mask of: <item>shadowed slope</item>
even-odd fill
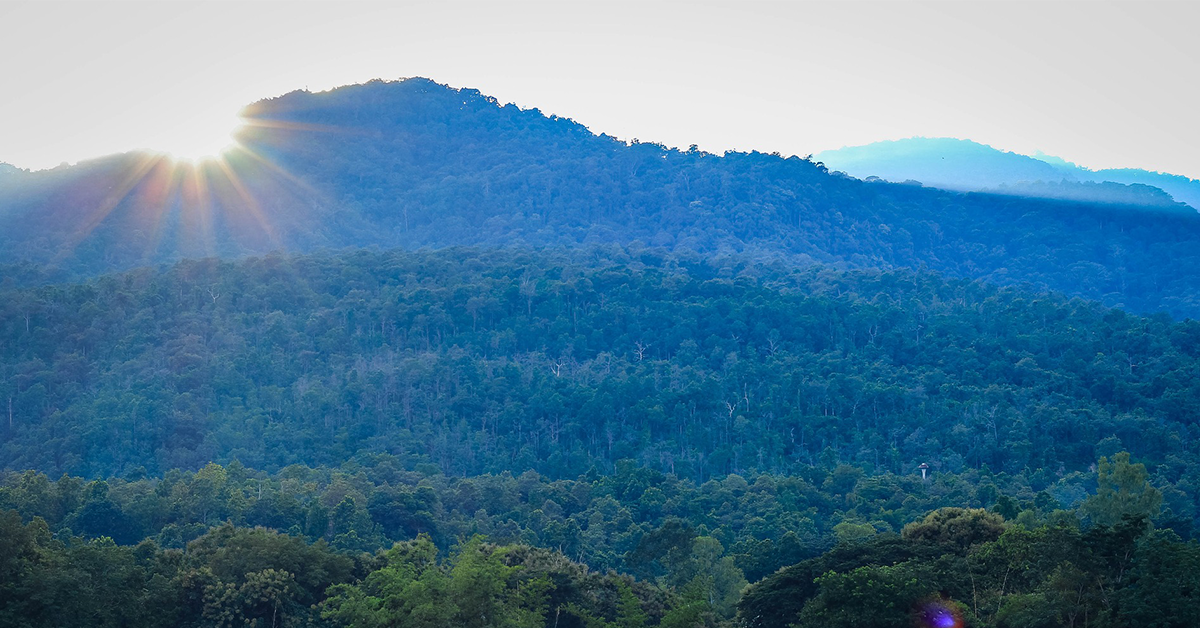
[[[850,179],[806,160],[755,153],[708,154],[598,136],[572,121],[500,103],[473,90],[456,90],[422,79],[349,86],[324,93],[297,92],[249,106],[239,148],[219,162],[193,166],[169,163],[159,156],[124,155],[48,172],[18,174],[0,179],[0,259],[53,263],[79,275],[206,254],[233,256],[279,249],[293,251],[346,246],[565,245],[636,242],[707,255],[744,251],[800,263],[815,261],[853,267],[921,267],[1002,284],[1028,282],[1140,311],[1165,309],[1179,315],[1200,314],[1200,217],[1189,211],[1147,212],[1140,208],[950,192]]]

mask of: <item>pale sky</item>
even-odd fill
[[[959,2],[936,4],[901,2],[652,2],[456,3],[134,2],[22,3],[0,1],[0,160],[34,169],[140,147],[179,153],[207,152],[225,144],[239,108],[251,101],[305,88],[315,91],[377,78],[420,76],[574,119],[598,133],[718,152],[734,149],[805,155],[839,147],[913,136],[965,138],[1026,154],[1039,150],[1091,167],[1138,167],[1200,177],[1200,85],[1196,67],[1200,59],[1200,2]]]

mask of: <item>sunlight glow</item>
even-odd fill
[[[245,125],[245,121],[239,114],[207,117],[197,117],[182,121],[177,125],[157,135],[149,149],[169,156],[175,160],[195,163],[218,158],[231,149],[237,146],[235,135]]]
[[[335,126],[274,120],[256,115],[254,107],[246,107],[236,115],[208,120],[195,117],[176,123],[166,132],[155,132],[142,144],[148,148],[115,155],[102,162],[114,178],[109,186],[80,186],[71,205],[73,232],[57,258],[60,262],[106,223],[128,238],[128,248],[141,250],[147,261],[164,252],[183,257],[212,256],[218,253],[216,242],[227,239],[251,250],[271,250],[281,248],[284,236],[312,217],[305,212],[334,204],[324,192],[276,161],[275,152],[304,142],[314,133],[356,134],[360,132]]]

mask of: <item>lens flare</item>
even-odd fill
[[[303,167],[298,169],[284,157],[302,154],[314,134],[358,135],[366,133],[360,129],[263,119],[246,110],[218,125],[179,128],[177,134],[154,144],[171,150],[142,150],[99,160],[75,181],[52,208],[55,222],[65,226],[64,240],[55,255],[55,262],[63,263],[92,238],[120,239],[125,254],[143,261],[217,255],[223,246],[232,250],[267,251],[281,248],[289,236],[310,233],[319,210],[337,205],[324,188],[305,180]]]
[[[960,613],[954,604],[940,598],[935,598],[921,603],[916,611],[914,625],[918,628],[962,628],[964,624]]]

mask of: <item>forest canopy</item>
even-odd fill
[[[1131,315],[1083,301],[904,271],[842,271],[761,263],[742,257],[681,259],[653,249],[594,249],[574,252],[456,249],[436,252],[361,252],[303,257],[272,256],[240,262],[186,261],[164,271],[142,270],[73,284],[9,290],[0,297],[0,400],[6,402],[0,460],[6,467],[104,477],[141,467],[154,474],[237,458],[253,468],[276,469],[292,464],[336,465],[360,452],[386,453],[457,475],[533,470],[551,477],[573,477],[591,467],[608,474],[621,459],[700,482],[733,472],[801,473],[808,467],[850,463],[875,472],[909,473],[924,461],[940,472],[987,468],[1008,473],[1040,469],[1046,485],[1092,465],[1099,456],[1127,450],[1154,466],[1195,463],[1200,323]]]
[[[1149,189],[1086,185],[1031,190],[1076,201],[935,190],[846,177],[808,159],[751,153],[714,154],[595,135],[580,124],[420,79],[290,94],[249,106],[239,148],[218,161],[185,164],[138,152],[44,172],[6,171],[0,182],[0,626],[639,628],[1190,626],[1199,614],[1200,330],[1196,284],[1200,274],[1200,216]],[[1078,202],[1081,194],[1118,199],[1107,204]]]

